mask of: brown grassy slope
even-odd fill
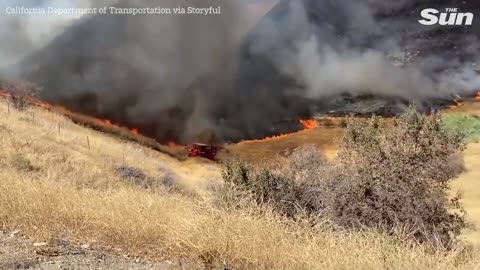
[[[244,160],[253,161],[266,160],[278,154],[282,154],[286,150],[291,150],[299,146],[306,144],[313,144],[320,147],[328,158],[335,158],[337,150],[337,139],[341,137],[343,133],[343,129],[341,126],[342,119],[338,118],[325,118],[320,120],[320,126],[317,128],[303,131],[283,137],[253,142],[243,142],[236,144],[228,145],[226,155],[234,155]],[[459,106],[447,110],[443,113],[463,113],[473,115],[480,115],[480,102],[472,100],[467,100]],[[388,121],[388,118],[384,118]]]
[[[476,230],[465,231],[465,238],[477,246],[480,246],[480,169],[480,144],[478,143],[469,145],[464,155],[465,165],[467,171],[456,180],[453,183],[453,189],[462,192],[464,206],[467,211],[470,221],[475,224]]]
[[[451,108],[447,110],[447,113],[463,113],[471,115],[480,115],[480,101],[473,100],[469,100],[462,103],[460,103],[460,106],[456,106]]]
[[[477,229],[466,231],[464,237],[470,242],[477,246],[480,246],[480,143],[470,143],[464,153],[464,157],[466,172],[460,175],[458,179],[454,181],[452,187],[454,191],[460,191],[463,195],[463,202],[468,214],[470,222],[472,222]],[[458,106],[448,109],[445,113],[457,113],[480,116],[480,102],[471,100],[463,103]]]
[[[167,167],[175,175],[181,185],[190,186],[205,186],[204,180],[217,181],[220,174],[218,166],[204,161],[188,160],[183,162],[157,151],[96,131],[77,125],[65,117],[34,107],[24,112],[18,112],[10,108],[11,113],[7,112],[7,105],[5,100],[0,97],[0,140],[1,144],[0,155],[0,167],[26,159],[30,160],[34,168],[40,168],[31,172],[33,178],[43,177],[42,172],[46,173],[50,179],[61,178],[80,187],[103,188],[118,187],[123,183],[118,175],[114,172],[114,167],[123,164],[139,168],[152,177],[160,177]]]
[[[33,122],[29,112],[14,112],[7,114],[5,101],[0,99],[0,226],[9,229],[19,229],[26,235],[41,241],[66,235],[70,235],[82,242],[90,243],[94,241],[117,248],[129,253],[160,259],[170,259],[183,258],[208,262],[213,269],[226,264],[236,269],[472,269],[480,267],[480,254],[476,252],[466,257],[458,251],[443,253],[430,253],[420,247],[407,248],[387,237],[374,233],[337,233],[326,231],[318,231],[310,227],[284,220],[268,212],[261,215],[254,215],[256,209],[227,211],[214,208],[208,201],[170,193],[156,194],[126,183],[116,175],[112,167],[125,159],[126,163],[139,167],[151,176],[157,175],[160,166],[174,171],[186,186],[198,189],[219,175],[218,167],[209,163],[199,163],[193,160],[184,163],[138,145],[119,140],[74,124],[63,117],[35,109],[36,116]],[[85,139],[88,134],[90,142],[90,149]],[[61,131],[56,130],[61,124]]]
[[[338,126],[333,126],[329,127],[325,126],[319,126],[321,127],[302,131],[285,137],[263,140],[264,141],[248,142],[248,141],[239,143],[234,145],[230,145],[226,147],[228,154],[236,156],[243,160],[254,161],[267,160],[278,154],[283,154],[286,150],[290,151],[302,145],[309,144],[313,144],[320,147],[328,158],[333,158],[336,154],[336,139],[340,137],[343,133],[343,129]]]

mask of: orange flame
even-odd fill
[[[26,97],[26,100],[31,104],[47,110],[55,111],[64,115],[70,117],[77,119],[82,119],[95,124],[99,126],[104,126],[111,127],[119,129],[128,129],[134,135],[140,135],[139,129],[129,129],[113,123],[110,119],[103,119],[97,118],[79,113],[74,112],[62,106],[58,105],[53,105],[33,97]],[[0,90],[0,96],[8,98],[12,97],[11,93]]]
[[[288,134],[283,134],[275,135],[270,137],[262,138],[264,139],[247,140],[241,141],[245,143],[250,143],[261,142],[279,139],[281,138],[285,138],[290,135],[295,134],[302,132],[306,130],[317,128],[319,125],[318,121],[317,121],[313,119],[307,119],[305,120],[300,120],[300,124],[302,125],[304,129],[297,132],[292,133]]]
[[[480,91],[478,92],[477,93],[475,99],[478,101],[480,101]]]
[[[307,119],[309,120],[300,120],[300,122],[303,126],[305,130],[316,128],[319,126],[318,122],[316,120],[312,119]]]
[[[183,147],[179,145],[174,142],[169,142],[168,141],[167,146],[172,147]]]
[[[0,90],[0,96],[7,98],[12,96],[8,93],[4,92]]]
[[[457,100],[454,100],[455,105],[454,103],[454,105],[450,105],[449,108],[453,108],[451,109],[459,107],[466,105],[462,102]]]
[[[276,135],[269,137],[268,137],[261,139],[245,140],[241,142],[250,143],[261,142],[273,140],[287,137],[289,135],[287,134],[278,134],[280,135]]]

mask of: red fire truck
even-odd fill
[[[201,157],[206,158],[211,160],[215,160],[215,157],[217,153],[217,147],[210,145],[197,143],[193,143],[189,148],[189,157]]]

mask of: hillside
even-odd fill
[[[70,242],[74,245],[90,247],[92,256],[106,252],[108,260],[115,260],[116,256],[127,254],[132,258],[159,261],[155,269],[172,269],[197,268],[218,269],[224,265],[238,269],[454,269],[473,269],[480,265],[480,254],[475,251],[468,256],[461,250],[453,250],[446,253],[432,253],[420,246],[407,247],[388,237],[374,232],[336,232],[318,229],[282,218],[270,212],[263,212],[258,209],[243,210],[225,209],[216,206],[209,195],[213,187],[220,182],[220,166],[202,160],[189,160],[182,162],[160,153],[75,124],[62,116],[37,108],[31,108],[23,113],[8,107],[5,99],[0,99],[0,223],[5,234],[27,239],[14,249],[19,254],[25,250],[31,250],[33,243],[46,242],[45,246],[35,247],[38,260],[54,261],[58,257],[59,243]],[[147,177],[149,185],[121,177],[116,169],[120,165],[141,169]],[[7,254],[0,253],[0,267],[11,268],[6,262],[11,255],[6,247]],[[165,185],[166,174],[176,180],[177,187],[172,189]],[[129,261],[118,260],[125,265],[112,264],[114,268],[130,267]],[[466,162],[473,170],[478,157]],[[474,194],[467,210],[474,206]],[[469,174],[471,182],[477,174]]]
[[[476,230],[469,231],[465,233],[465,238],[477,246],[480,246],[480,231],[478,231],[480,224],[480,189],[478,188],[480,179],[480,143],[471,143],[465,153],[465,166],[467,171],[458,178],[454,183],[453,188],[463,193],[464,197],[463,202],[471,221],[475,224]]]

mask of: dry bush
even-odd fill
[[[114,167],[116,172],[122,179],[135,185],[147,189],[152,190],[156,190],[165,189],[166,191],[170,191],[174,190],[177,186],[177,176],[173,172],[161,170],[162,171],[159,177],[152,177],[148,175],[142,170],[138,168],[124,164]]]
[[[30,82],[24,81],[0,80],[0,89],[8,92],[11,94],[10,98],[14,108],[21,111],[26,109],[30,104],[29,99],[38,97],[42,89],[42,88]]]
[[[12,156],[11,161],[11,165],[18,170],[26,172],[35,171],[36,169],[32,164],[30,160],[20,153],[16,153]]]
[[[127,182],[145,189],[150,189],[150,190],[158,188],[159,184],[157,180],[145,174],[141,169],[131,166],[124,164],[114,167],[116,172],[121,178]]]
[[[329,210],[336,223],[349,228],[359,226],[377,227],[389,231],[402,226],[414,238],[422,242],[428,241],[435,245],[449,246],[462,229],[466,227],[465,214],[459,203],[459,196],[452,199],[448,198],[449,182],[462,171],[459,153],[465,149],[462,136],[446,129],[438,115],[427,117],[420,115],[411,108],[400,118],[395,120],[392,125],[385,126],[376,117],[366,122],[350,121],[340,148],[339,159],[343,167],[348,169],[349,173],[342,173],[337,185],[332,185],[333,193],[343,194],[332,202]]]
[[[115,169],[119,175],[121,177],[125,179],[136,179],[143,180],[147,177],[143,171],[141,169],[130,166],[124,164],[116,167]]]
[[[178,181],[178,177],[175,172],[174,172],[170,169],[168,167],[162,166],[159,169],[160,173],[159,177],[159,181],[164,188],[168,191],[181,191],[182,189],[179,184]]]
[[[295,183],[292,178],[286,176],[281,173],[275,173],[268,167],[253,167],[239,161],[235,161],[226,165],[223,175],[225,187],[230,190],[222,192],[222,196],[229,195],[222,199],[229,199],[227,204],[236,205],[238,201],[243,203],[242,196],[251,199],[260,205],[268,204],[273,207],[281,213],[293,218],[297,213],[298,208],[297,204],[299,192]]]
[[[375,117],[367,121],[349,119],[347,128],[341,144],[338,161],[334,163],[327,161],[316,147],[311,146],[301,147],[288,154],[286,159],[279,158],[273,162],[256,166],[235,162],[226,166],[224,173],[225,188],[241,190],[237,195],[248,194],[259,204],[268,204],[284,216],[291,217],[306,214],[312,217],[319,216],[330,221],[336,226],[347,229],[373,228],[392,234],[399,234],[423,243],[428,243],[438,247],[451,247],[462,229],[466,227],[465,214],[460,204],[458,196],[450,200],[447,193],[449,189],[449,181],[459,174],[462,168],[459,156],[464,147],[461,136],[445,129],[437,115],[429,118],[420,115],[412,109],[386,127]]]

